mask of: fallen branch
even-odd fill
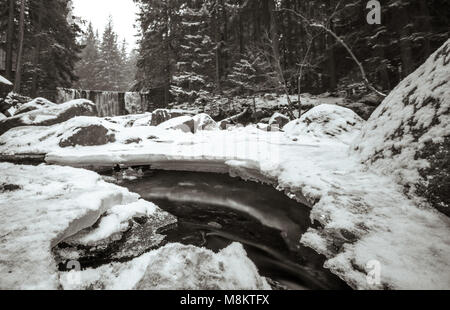
[[[238,114],[225,119],[219,122],[220,128],[222,129],[226,129],[226,126],[230,124],[236,124],[236,123],[247,115],[249,111],[249,108],[246,108],[244,111]]]

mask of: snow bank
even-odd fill
[[[420,195],[437,208],[450,216],[450,196],[448,188],[450,183],[450,59],[450,39],[437,51],[418,69],[398,85],[375,112],[362,130],[361,134],[352,146],[365,164],[369,164],[372,168],[395,177],[397,181],[405,187],[405,192],[410,195]]]
[[[364,121],[355,113],[352,110],[334,105],[323,104],[312,109],[303,115],[299,120],[295,120],[287,124],[283,129],[290,138],[296,138],[301,140],[305,137],[313,137],[319,140],[324,138],[337,139],[345,143],[351,143],[359,132]]]
[[[112,207],[138,201],[139,196],[131,193],[127,190],[105,182],[95,173],[71,168],[54,166],[18,166],[4,163],[0,163],[0,168],[2,172],[0,176],[0,234],[1,238],[0,251],[0,289],[57,289],[59,285],[56,263],[51,255],[51,248],[61,241],[83,229],[92,226],[102,214]]]
[[[132,289],[149,290],[162,290],[166,289],[175,290],[260,290],[267,290],[271,288],[265,279],[259,275],[256,267],[248,258],[241,244],[234,243],[227,248],[216,254],[211,251],[191,246],[186,246],[179,244],[171,244],[146,254],[127,263],[115,263],[95,269],[89,269],[79,272],[73,271],[61,276],[61,283],[64,289],[87,289],[126,290]],[[73,281],[74,277],[80,281]]]

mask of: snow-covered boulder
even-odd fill
[[[180,130],[186,133],[194,133],[195,131],[195,122],[193,118],[188,116],[182,116],[180,117],[174,118],[167,121],[159,125],[158,128],[166,130],[172,129],[173,130]]]
[[[410,195],[418,195],[424,198],[435,207],[450,216],[450,83],[450,39],[438,50],[419,68],[398,85],[377,109],[362,130],[361,134],[355,142],[353,148],[361,157],[363,162],[368,164],[380,171],[395,177],[397,181],[405,187],[405,192]]]
[[[111,142],[115,142],[115,135],[113,131],[106,127],[106,122],[98,118],[90,117],[77,117],[68,121],[65,125],[64,133],[60,133],[62,137],[59,143],[59,147],[90,146],[104,145]]]
[[[96,105],[89,100],[81,99],[67,102],[66,103],[32,111],[22,114],[0,121],[0,136],[12,128],[23,126],[48,126],[64,122],[76,116],[97,116]]]
[[[302,137],[311,137],[319,140],[325,138],[336,139],[342,142],[350,144],[358,133],[362,126],[363,120],[354,112],[352,110],[335,105],[323,104],[312,109],[303,115],[300,119],[292,121],[285,126],[284,127],[285,134],[291,138],[302,139]]]
[[[0,136],[0,153],[3,154],[41,154],[49,152],[50,150],[74,146],[89,146],[102,145],[116,141],[117,130],[124,128],[103,119],[95,117],[76,117],[62,123],[49,126],[30,126],[14,128]]]
[[[256,267],[249,259],[242,245],[235,243],[216,254],[209,250],[178,244],[170,244],[164,247],[146,254],[127,263],[115,263],[94,269],[88,269],[78,272],[80,283],[69,281],[74,274],[73,271],[60,278],[63,289],[88,289],[127,290],[131,289],[144,290],[266,290],[271,289],[265,278],[260,276]]]
[[[269,125],[272,126],[278,126],[278,128],[282,128],[290,122],[290,118],[280,113],[276,113],[270,118],[269,123]]]
[[[193,118],[195,124],[194,129],[195,127],[194,132],[205,130],[213,130],[218,129],[218,124],[207,114],[203,113],[195,116]]]
[[[22,105],[15,111],[14,116],[26,113],[32,111],[40,109],[55,107],[57,105],[56,104],[44,98],[35,98],[35,99],[29,102]]]

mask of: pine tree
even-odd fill
[[[99,48],[99,43],[98,34],[95,33],[93,28],[92,23],[89,23],[87,31],[82,41],[84,48],[80,56],[81,60],[77,64],[76,69],[76,73],[79,78],[79,80],[75,86],[82,89],[88,89],[95,90],[100,88],[99,73],[99,65],[100,61]]]
[[[119,47],[117,42],[118,38],[113,28],[113,24],[112,17],[110,17],[104,31],[100,48],[99,79],[99,86],[100,90],[113,90],[117,91],[121,90],[122,76],[122,61]]]
[[[188,2],[181,7],[182,29],[179,55],[177,65],[177,71],[173,78],[173,84],[171,88],[171,93],[175,98],[176,101],[181,103],[186,102],[194,103],[198,100],[204,100],[214,89],[213,79],[214,67],[214,45],[208,32],[208,27],[209,13],[202,1],[194,1]]]

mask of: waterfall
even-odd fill
[[[117,92],[112,92],[109,91],[105,92],[101,92],[96,94],[96,98],[95,102],[97,107],[98,115],[99,117],[116,116],[122,115],[119,102],[119,93]]]
[[[95,103],[96,105],[99,117],[105,117],[118,116],[126,114],[136,114],[150,112],[150,94],[146,93],[132,92],[98,91],[83,90],[62,88],[57,88],[57,103],[63,103],[71,100],[80,99],[87,99]]]

